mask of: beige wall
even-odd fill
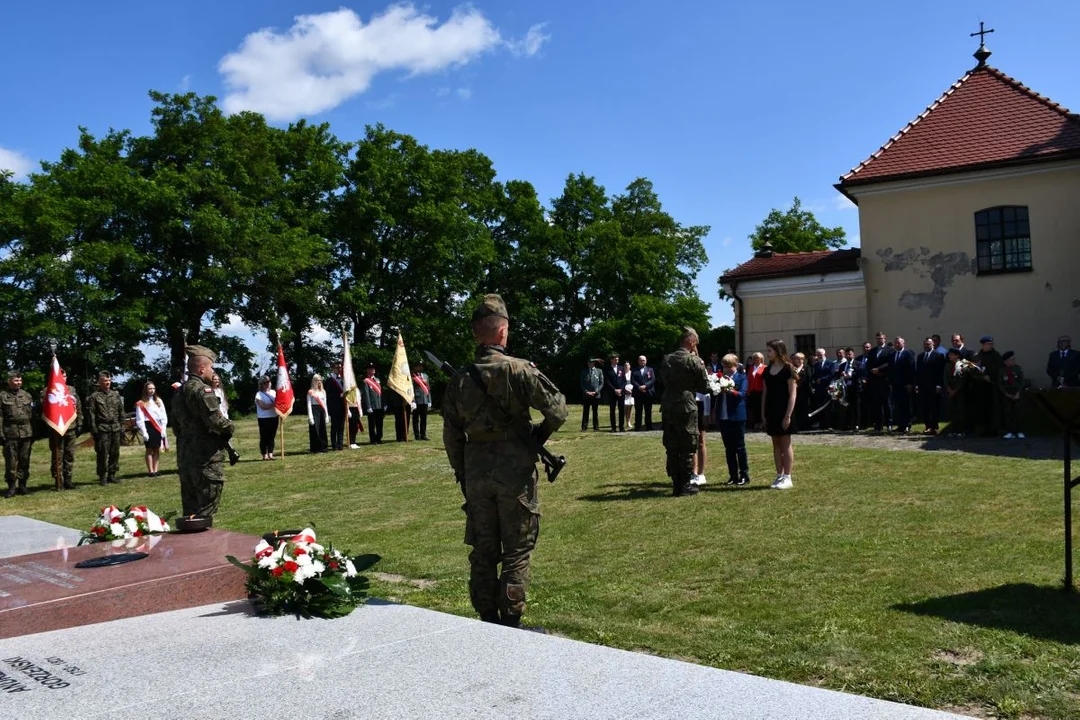
[[[794,335],[815,334],[817,346],[828,348],[830,359],[835,347],[860,346],[866,337],[866,294],[863,288],[765,296],[748,296],[743,298],[744,303],[743,316],[745,325],[743,336],[744,347],[739,349],[740,357],[744,358],[754,352],[764,352],[766,342],[778,338],[786,343],[790,352],[794,352]]]
[[[952,332],[961,332],[974,349],[981,334],[993,335],[998,351],[1015,350],[1018,361],[1038,387],[1049,382],[1044,373],[1046,358],[1059,334],[1070,334],[1080,342],[1080,164],[1072,163],[1048,171],[1010,176],[970,176],[960,183],[925,186],[895,184],[871,189],[888,191],[858,194],[863,269],[866,286],[869,330],[904,336],[912,347],[919,347],[923,337],[937,332],[946,340]],[[1033,272],[976,276],[975,211],[999,205],[1025,205],[1029,208]]]

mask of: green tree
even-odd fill
[[[800,198],[794,197],[791,208],[784,212],[774,208],[749,237],[752,247],[755,251],[760,250],[768,241],[775,253],[803,252],[841,248],[846,245],[846,233],[842,227],[827,228],[821,225],[810,211],[802,209]]]

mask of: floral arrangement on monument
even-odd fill
[[[248,572],[246,587],[261,612],[268,615],[294,614],[298,617],[314,617],[333,618],[347,615],[367,599],[368,579],[358,573],[375,564],[381,557],[369,554],[351,558],[329,544],[325,546],[316,542],[315,530],[308,528],[294,534],[275,539],[276,546],[264,538],[255,547],[251,564],[242,563],[233,556],[227,556],[226,560]]]
[[[84,532],[82,542],[126,541],[166,532],[170,529],[168,523],[145,506],[129,506],[122,510],[114,505],[102,508],[101,514],[94,522],[88,531]]]
[[[967,359],[961,359],[956,364],[954,371],[954,376],[958,377],[969,376],[975,376],[980,375],[984,372],[983,368]]]

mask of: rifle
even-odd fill
[[[513,423],[512,428],[519,438],[527,443],[534,452],[538,454],[543,464],[548,482],[554,483],[562,469],[568,463],[564,455],[556,456],[541,443],[529,428],[527,432],[520,423]],[[448,363],[441,360],[429,351],[423,351],[431,362],[451,377],[457,375],[460,371]],[[486,394],[487,389],[478,373],[472,377]]]

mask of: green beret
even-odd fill
[[[473,313],[472,318],[474,322],[489,316],[497,316],[505,318],[509,320],[508,312],[505,303],[499,294],[486,294],[482,302]]]
[[[190,345],[185,347],[185,351],[189,356],[196,357],[204,357],[209,359],[212,363],[216,362],[217,356],[215,353],[207,348],[200,345]]]

